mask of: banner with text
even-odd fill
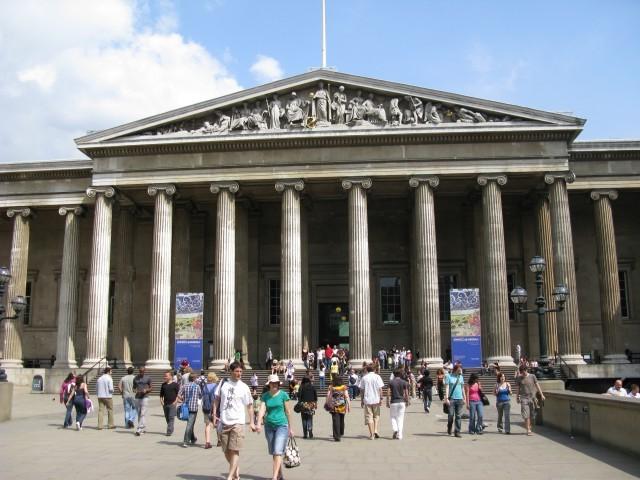
[[[174,368],[178,369],[183,360],[187,360],[194,371],[198,371],[202,369],[203,350],[203,323],[204,293],[177,293],[176,298],[175,335]]]
[[[451,338],[451,349],[453,362],[460,361],[464,367],[478,368],[482,366],[481,328],[480,307],[479,289],[475,288],[473,289],[450,289],[450,298]]]

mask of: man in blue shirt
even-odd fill
[[[461,438],[461,416],[463,407],[466,403],[464,388],[464,381],[462,373],[462,366],[456,363],[452,374],[447,374],[444,379],[445,391],[445,404],[449,406],[447,426],[447,432],[450,436],[452,432],[452,427],[455,417],[455,437]]]

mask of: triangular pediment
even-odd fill
[[[196,139],[236,139],[248,135],[308,134],[312,132],[335,132],[356,130],[415,131],[428,131],[446,128],[463,128],[473,126],[484,130],[512,125],[579,127],[584,124],[584,119],[439,91],[325,70],[316,70],[310,72],[189,106],[78,138],[76,142],[81,149],[118,143]]]

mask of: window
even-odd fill
[[[438,277],[439,298],[440,318],[440,322],[450,322],[450,296],[449,291],[458,287],[458,276],[455,274],[443,274]]]
[[[401,321],[401,279],[398,277],[380,277],[380,288],[381,310],[383,324],[388,325],[399,324]]]
[[[108,316],[108,325],[111,326],[113,325],[114,312],[115,298],[115,281],[111,280],[109,283],[109,293]]]
[[[25,295],[24,294],[26,301],[26,305],[23,311],[23,317],[22,315],[24,325],[31,325],[32,303],[32,298],[33,280],[28,280],[26,284]]]
[[[628,281],[628,271],[620,269],[618,273],[619,275],[620,304],[620,311],[622,319],[626,319],[630,318],[629,286]]]
[[[281,311],[281,281],[278,279],[270,279],[268,285],[269,283],[269,321],[270,325],[280,325]]]
[[[507,295],[509,315],[509,321],[515,321],[516,317],[516,312],[515,305],[510,299],[509,295],[511,291],[515,288],[516,284],[516,275],[513,271],[507,274]],[[521,317],[520,320],[524,320]]]

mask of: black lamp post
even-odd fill
[[[27,304],[25,297],[19,296],[14,297],[11,301],[11,305],[15,313],[13,316],[5,316],[6,313],[4,304],[6,287],[11,279],[11,275],[9,269],[6,267],[0,267],[0,321],[5,320],[13,320],[19,318]],[[0,369],[0,381],[7,381],[7,378],[4,369]]]
[[[510,298],[516,307],[517,311],[524,314],[538,314],[538,320],[540,344],[540,363],[545,363],[548,359],[545,319],[546,313],[563,311],[566,300],[569,294],[568,288],[564,285],[558,285],[553,290],[553,295],[557,308],[553,309],[546,308],[546,301],[543,295],[543,286],[544,284],[543,273],[546,268],[546,262],[544,258],[540,256],[534,256],[531,260],[529,266],[530,270],[536,275],[535,281],[537,289],[537,295],[535,302],[536,308],[530,309],[526,309],[526,304],[528,295],[526,289],[517,285],[510,293]]]

